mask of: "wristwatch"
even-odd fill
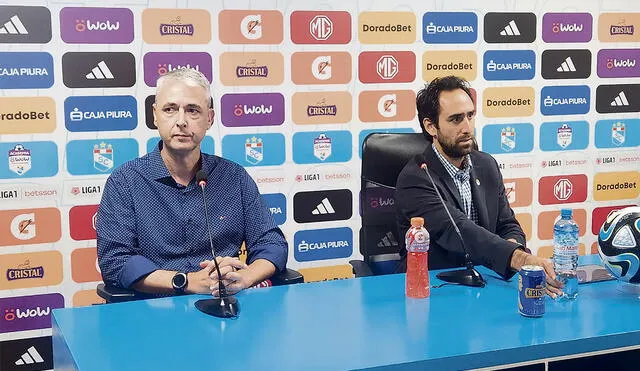
[[[187,273],[178,272],[173,276],[172,281],[172,286],[175,291],[182,294],[185,293],[185,290],[187,286],[188,282]]]

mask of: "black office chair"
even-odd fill
[[[397,177],[411,157],[424,152],[426,146],[430,144],[421,133],[372,133],[367,136],[363,143],[362,154],[360,204],[362,225],[359,237],[360,252],[363,256],[364,261],[354,260],[350,261],[355,277],[393,273],[396,269],[400,258],[398,241],[405,236],[400,234],[397,227],[394,203],[394,195]]]
[[[96,289],[98,296],[105,299],[106,303],[114,303],[138,300],[155,297],[131,290],[112,286],[108,286],[101,282]],[[304,283],[304,277],[298,271],[287,268],[284,272],[278,273],[269,279],[271,286],[277,286],[300,283]],[[255,287],[267,286],[266,285],[259,284]]]

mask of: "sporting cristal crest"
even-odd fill
[[[113,145],[102,142],[99,144],[95,144],[93,151],[93,165],[95,169],[102,172],[106,172],[112,169],[114,165],[114,154],[112,146]]]
[[[516,132],[514,128],[507,126],[501,130],[501,147],[504,151],[509,152],[515,148],[516,144]]]
[[[562,124],[562,126],[557,129],[557,144],[564,149],[568,147],[572,142],[573,129],[570,127],[565,123],[566,124]]]
[[[330,137],[327,137],[323,132],[316,138],[314,138],[313,142],[314,156],[322,161],[326,160],[332,153],[332,141]]]
[[[254,136],[254,137],[246,139],[245,148],[245,157],[246,161],[253,165],[255,165],[259,163],[263,160],[264,156],[263,151],[263,144],[262,139]]]
[[[626,125],[622,122],[617,122],[613,124],[611,133],[612,143],[617,146],[621,146],[625,141],[625,131],[626,133],[625,127]]]
[[[14,148],[8,151],[8,155],[9,169],[15,173],[21,176],[25,174],[31,167],[31,151],[20,144],[16,144]]]

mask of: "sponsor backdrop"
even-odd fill
[[[0,328],[0,341],[4,341],[1,369],[50,367],[50,350],[40,339],[49,335],[51,309],[98,303],[94,288],[100,280],[95,248],[95,214],[107,176],[119,165],[152,149],[158,141],[150,110],[158,77],[173,69],[189,67],[202,71],[213,84],[216,120],[203,145],[203,150],[238,162],[249,170],[290,243],[289,266],[301,270],[309,281],[352,277],[348,261],[359,257],[360,207],[384,208],[394,203],[385,193],[359,204],[361,142],[369,132],[419,132],[415,111],[415,91],[435,77],[455,73],[471,81],[477,100],[477,136],[481,149],[494,155],[502,169],[508,198],[522,224],[533,252],[543,256],[551,255],[551,229],[561,207],[572,207],[581,228],[581,253],[594,254],[597,229],[611,210],[640,202],[640,2],[582,0],[578,8],[569,0],[509,5],[473,0],[458,8],[453,2],[407,0],[393,3],[364,1],[214,2],[199,0],[178,3],[190,8],[167,8],[167,1],[117,2],[106,0],[98,8],[31,0],[26,7],[13,0],[0,6]],[[381,233],[380,246],[392,249],[397,242],[389,233]]]

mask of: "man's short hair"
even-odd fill
[[[440,113],[440,109],[439,100],[441,92],[446,91],[452,91],[457,89],[461,89],[466,92],[469,97],[473,100],[470,89],[469,82],[462,78],[455,76],[445,76],[436,78],[418,92],[416,99],[416,105],[418,113],[419,125],[423,133],[428,140],[432,142],[432,137],[425,129],[423,123],[425,118],[432,122],[436,128],[439,128],[438,117]]]
[[[157,81],[156,88],[156,95],[159,90],[161,86],[164,81],[169,79],[181,81],[188,81],[194,83],[199,86],[205,89],[207,95],[207,99],[209,104],[209,108],[213,108],[213,99],[212,95],[209,81],[204,74],[197,70],[190,68],[178,68],[168,72],[160,77]]]

